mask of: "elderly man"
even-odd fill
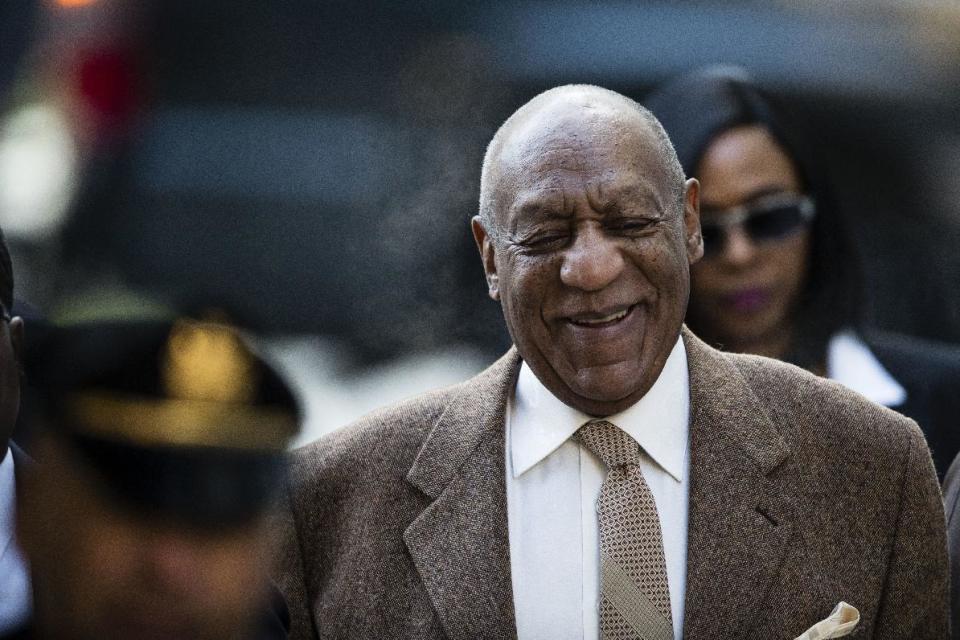
[[[24,468],[33,462],[10,439],[14,429],[20,404],[20,365],[23,336],[23,321],[13,314],[13,273],[9,250],[0,231],[0,335],[0,634],[19,625],[28,618],[31,608],[31,590],[29,570],[15,535],[15,514],[17,502],[25,497],[17,481]],[[35,0],[3,0],[0,4],[0,107],[4,106],[8,89],[32,36],[39,7]]]
[[[943,509],[927,446],[915,424],[832,383],[768,359],[719,353],[682,328],[689,289],[689,266],[701,256],[697,181],[685,179],[665,132],[648,112],[620,95],[592,86],[567,86],[545,92],[522,107],[497,132],[484,159],[479,216],[472,221],[491,297],[499,301],[516,347],[475,379],[380,411],[294,454],[287,508],[280,517],[287,545],[278,579],[291,607],[294,638],[795,638],[839,607],[838,620],[866,638],[944,638],[947,632],[947,569]]]
[[[23,623],[31,612],[31,589],[29,569],[15,533],[15,516],[18,503],[25,498],[21,481],[24,470],[34,463],[11,439],[20,407],[20,376],[24,326],[21,317],[12,315],[13,299],[13,272],[9,251],[2,233],[0,231],[0,634]]]

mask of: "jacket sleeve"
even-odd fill
[[[877,616],[873,637],[878,640],[944,640],[949,637],[949,569],[947,553],[944,510],[939,485],[927,445],[919,429],[911,424],[911,443],[901,493],[901,504],[884,589]]]
[[[304,557],[295,515],[293,511],[289,487],[285,487],[282,493],[280,503],[271,520],[271,533],[276,551],[276,560],[274,564],[273,578],[285,601],[288,609],[290,622],[289,640],[315,640],[317,636],[310,612],[304,566]]]

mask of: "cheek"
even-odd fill
[[[80,535],[85,551],[91,559],[91,564],[100,568],[97,572],[117,576],[126,573],[139,554],[138,537],[124,528],[98,518],[85,527],[81,528]]]
[[[77,547],[74,551],[79,579],[83,587],[79,590],[86,609],[95,610],[105,603],[122,601],[121,594],[127,589],[134,588],[142,551],[139,535],[112,521],[106,513],[96,513],[82,519],[77,528]]]
[[[805,232],[789,240],[782,253],[778,262],[782,267],[784,279],[792,282],[798,288],[806,278],[809,265],[810,241],[809,232]]]
[[[209,540],[202,544],[202,551],[198,552],[195,559],[195,579],[180,592],[178,597],[190,601],[190,608],[198,619],[202,618],[210,629],[217,629],[216,637],[235,637],[239,628],[249,625],[251,616],[263,608],[264,586],[269,581],[267,564],[268,546],[263,541],[265,536],[259,533],[255,535],[246,533],[221,540]]]
[[[37,563],[39,572],[50,589],[50,599],[63,609],[63,614],[69,625],[81,628],[95,628],[109,612],[110,603],[119,602],[119,597],[129,585],[136,559],[135,541],[113,527],[103,523],[95,501],[83,492],[72,492],[68,490],[54,497],[56,502],[47,502],[43,508],[53,515],[45,519],[44,525],[47,530],[42,537]],[[71,485],[69,479],[62,484]]]
[[[499,268],[501,301],[505,319],[510,326],[511,331],[523,334],[529,333],[541,324],[545,304],[550,304],[552,273],[557,270],[551,261],[541,261],[528,258],[518,257]]]
[[[267,556],[266,546],[262,541],[262,537],[251,534],[237,537],[211,550],[207,555],[205,565],[206,587],[222,607],[236,609],[241,609],[251,604],[251,600],[259,593],[259,588],[268,571],[261,560]]]
[[[646,280],[656,288],[661,312],[668,311],[678,308],[682,315],[690,290],[691,266],[688,261],[688,256],[684,249],[678,246],[653,250],[638,254],[634,262],[645,276]],[[692,268],[696,269],[699,263],[695,263]]]

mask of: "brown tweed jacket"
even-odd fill
[[[691,381],[691,473],[685,638],[711,640],[722,638],[794,638],[845,600],[860,609],[862,621],[852,638],[944,639],[948,635],[948,570],[942,502],[928,449],[916,424],[831,382],[769,359],[722,354],[684,330]],[[519,370],[520,357],[514,350],[470,381],[386,408],[293,453],[287,504],[277,517],[282,551],[277,580],[288,601],[292,617],[292,638],[474,639],[515,638],[505,487],[505,404]]]

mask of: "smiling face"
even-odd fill
[[[790,322],[802,291],[808,269],[810,234],[808,227],[799,227],[796,232],[774,241],[754,242],[744,232],[743,227],[729,228],[723,247],[713,251],[692,269],[691,324],[708,340],[722,344],[726,349],[782,357],[790,341]],[[802,194],[801,183],[795,167],[785,152],[765,128],[754,125],[733,128],[721,134],[709,144],[699,164],[697,175],[701,182],[702,220],[721,219],[731,207],[749,206],[769,196]]]
[[[506,323],[519,352],[543,384],[564,403],[592,415],[608,415],[622,411],[640,399],[655,382],[678,336],[689,295],[689,265],[701,255],[696,180],[674,186],[666,163],[660,159],[656,136],[639,114],[622,105],[599,100],[586,102],[561,101],[539,111],[513,132],[500,151],[495,189],[497,239],[492,239],[478,218],[474,219],[474,231],[483,259],[491,296],[501,302]],[[678,203],[677,190],[684,187],[683,203]]]

